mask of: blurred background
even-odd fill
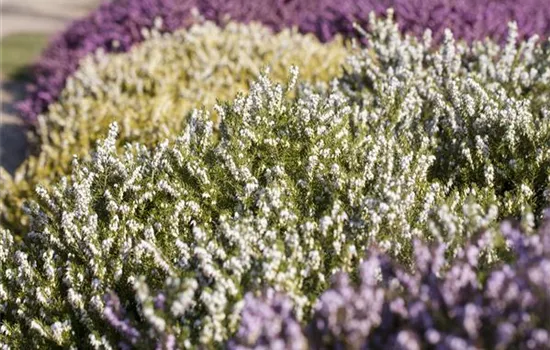
[[[12,103],[22,95],[29,77],[28,72],[28,67],[39,55],[41,51],[47,44],[52,35],[66,27],[69,22],[84,15],[97,6],[99,0],[1,0],[0,44],[1,64],[0,78],[1,84],[0,147],[0,165],[12,174],[19,164],[24,160],[26,152],[26,141],[25,134],[26,130],[22,127],[20,118],[16,117]]]

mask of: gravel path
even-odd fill
[[[83,16],[97,5],[98,0],[1,0],[0,9],[1,16],[0,29],[1,38],[11,34],[28,32],[52,34],[61,30],[73,19]],[[13,109],[13,102],[19,99],[24,92],[24,85],[18,82],[6,81],[2,77],[0,99],[2,106],[0,114],[0,165],[11,173],[19,166],[26,156],[27,151],[26,132],[20,121],[16,116]]]

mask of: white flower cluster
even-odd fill
[[[455,43],[451,32],[446,30],[444,43],[439,47],[433,47],[429,29],[421,41],[400,35],[397,26],[392,21],[390,11],[388,20],[380,20],[371,15],[370,25],[374,30],[365,34],[371,46],[348,60],[351,67],[343,78],[341,87],[349,98],[371,110],[374,119],[387,118],[383,113],[393,102],[396,116],[403,118],[395,131],[407,136],[413,125],[421,129],[421,137],[427,138],[435,159],[429,173],[429,178],[440,180],[436,186],[449,197],[452,190],[471,191],[475,197],[481,191],[489,198],[497,196],[501,216],[515,215],[529,209],[539,212],[550,199],[547,192],[550,175],[550,41],[542,42],[535,36],[526,41],[517,42],[517,25],[511,22],[508,43],[502,48],[490,41],[476,42],[469,46],[463,43]]]
[[[372,19],[368,48],[350,59],[350,70],[326,91],[302,85],[294,91],[297,71],[293,69],[288,87],[274,84],[263,74],[252,86],[249,93],[215,108],[222,122],[216,133],[208,111],[195,110],[181,135],[152,149],[137,143],[128,145],[120,155],[115,146],[118,129],[114,123],[106,140],[100,142],[91,162],[75,163],[71,178],[62,180],[53,191],[38,190],[41,204],[29,206],[33,229],[20,243],[8,232],[2,231],[0,301],[3,322],[0,341],[27,346],[47,346],[115,348],[122,343],[150,347],[157,341],[187,347],[219,345],[236,330],[244,293],[268,286],[288,294],[296,306],[298,320],[308,317],[315,298],[328,286],[328,279],[337,270],[352,271],[369,246],[375,245],[409,263],[413,236],[459,244],[468,232],[494,228],[499,216],[524,214],[549,204],[550,162],[548,100],[549,73],[548,49],[532,42],[517,49],[512,43],[502,50],[490,43],[468,46],[456,45],[449,34],[441,49],[399,35],[393,22]]]

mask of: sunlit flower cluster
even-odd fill
[[[395,132],[401,132],[400,138],[408,137],[411,127],[419,128],[433,149],[435,158],[428,175],[433,179],[438,179],[448,196],[453,189],[489,192],[505,200],[500,207],[501,215],[515,215],[529,206],[538,213],[548,203],[550,172],[550,61],[550,41],[541,42],[536,35],[527,41],[517,42],[517,29],[514,23],[509,24],[510,33],[507,44],[501,47],[488,41],[474,43],[470,46],[455,42],[451,32],[447,31],[442,46],[433,47],[429,29],[421,41],[401,35],[391,20],[381,20],[371,17],[371,26],[378,29],[365,34],[371,43],[370,48],[348,60],[351,68],[343,77],[341,87],[345,94],[371,111],[368,117],[375,122],[387,123],[387,119],[402,118]],[[386,110],[391,102],[395,111],[391,117],[380,112]]]

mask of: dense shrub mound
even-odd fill
[[[15,234],[3,230],[0,252],[2,340],[17,347],[86,346],[184,347],[220,345],[237,331],[245,294],[269,286],[289,296],[297,322],[309,319],[314,305],[336,271],[353,273],[365,251],[373,245],[406,266],[414,266],[413,242],[417,239],[444,242],[447,256],[463,256],[461,245],[478,231],[496,237],[483,253],[486,266],[508,256],[496,224],[502,216],[523,216],[525,231],[532,231],[550,201],[548,90],[549,69],[548,50],[534,40],[516,46],[514,25],[508,43],[503,49],[490,42],[470,46],[455,43],[449,32],[440,48],[432,46],[427,35],[422,42],[401,35],[391,20],[381,21],[371,18],[368,48],[351,58],[345,74],[327,88],[296,85],[296,68],[286,86],[273,83],[263,74],[247,93],[213,108],[220,121],[218,133],[207,110],[194,110],[180,136],[151,149],[139,143],[127,144],[123,152],[116,147],[118,130],[116,123],[89,161],[74,162],[72,176],[59,181],[52,190],[36,189],[41,200],[27,209],[32,219],[31,231],[20,242]],[[424,298],[422,290],[409,298]]]
[[[244,24],[228,23],[223,30],[210,21],[174,33],[161,35],[155,31],[144,33],[150,38],[127,53],[113,54],[98,53],[85,58],[80,67],[68,81],[59,102],[53,103],[38,128],[38,154],[27,159],[12,180],[6,173],[0,175],[3,185],[0,189],[0,223],[20,233],[26,229],[21,208],[24,200],[33,197],[37,183],[49,188],[50,181],[70,172],[70,164],[74,154],[85,158],[98,139],[106,135],[110,122],[117,121],[121,127],[119,142],[137,141],[149,145],[154,145],[168,137],[179,134],[183,129],[188,112],[202,105],[212,107],[217,99],[225,100],[234,98],[237,93],[248,91],[249,83],[266,67],[270,67],[272,78],[278,81],[286,79],[290,65],[300,66],[302,79],[315,83],[327,82],[341,74],[341,67],[349,51],[339,38],[323,45],[312,35],[304,35],[285,29],[275,35],[267,28],[256,23]]]
[[[412,271],[401,266],[386,255],[372,249],[359,269],[359,284],[353,285],[354,276],[342,273],[334,276],[331,288],[322,294],[316,304],[311,322],[302,329],[294,314],[291,300],[269,288],[260,298],[250,293],[246,295],[241,324],[235,338],[229,344],[230,349],[276,348],[285,349],[365,349],[550,349],[550,284],[547,277],[550,272],[550,209],[545,223],[536,235],[526,235],[516,226],[506,221],[502,226],[502,232],[510,246],[513,262],[488,268],[483,266],[487,245],[491,243],[491,237],[483,234],[470,242],[453,257],[445,258],[445,245],[441,244],[431,247],[419,242],[415,245],[415,263]]]
[[[381,22],[372,17],[371,26],[377,29],[366,35],[371,44],[367,50],[349,60],[350,68],[341,80],[341,90],[358,104],[370,111],[366,118],[376,131],[379,123],[383,125],[395,122],[394,113],[411,115],[411,119],[397,123],[392,130],[401,138],[409,137],[409,124],[420,127],[429,144],[435,148],[435,159],[429,170],[429,176],[440,181],[443,186],[440,190],[448,196],[453,189],[469,189],[485,192],[489,190],[499,198],[504,197],[508,203],[501,207],[504,215],[516,215],[528,206],[540,213],[550,199],[550,96],[550,41],[538,42],[536,36],[526,41],[517,42],[517,29],[514,23],[510,23],[510,33],[505,46],[501,48],[492,43],[456,44],[450,31],[446,31],[442,45],[435,50],[428,32],[419,43],[410,37],[403,38],[391,21]],[[527,202],[515,199],[526,198]],[[384,114],[389,108],[392,112]]]
[[[347,37],[356,36],[352,22],[366,23],[369,12],[384,13],[389,6],[395,8],[396,16],[402,30],[421,35],[426,28],[432,28],[435,40],[441,39],[445,28],[451,28],[457,37],[468,40],[480,39],[489,36],[498,41],[505,39],[507,21],[514,20],[518,23],[520,36],[528,36],[536,33],[546,36],[550,33],[550,3],[546,0],[414,0],[291,0],[204,0],[118,0],[106,2],[86,18],[77,21],[55,39],[44,53],[35,68],[35,80],[28,98],[19,105],[20,112],[28,123],[36,125],[38,115],[47,110],[49,104],[57,100],[68,78],[77,68],[82,58],[100,48],[110,52],[126,51],[134,44],[143,40],[141,28],[156,28],[162,32],[171,32],[178,28],[187,27],[193,23],[195,17],[190,14],[194,8],[207,19],[223,24],[228,17],[241,22],[259,21],[277,31],[294,25],[303,33],[315,33],[323,42],[340,33]]]

